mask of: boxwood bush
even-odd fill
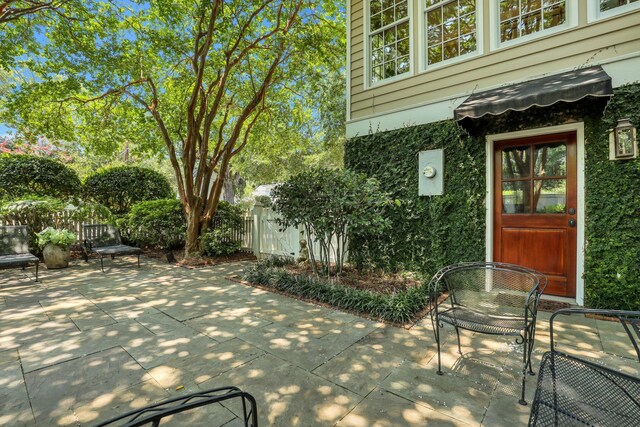
[[[64,164],[49,158],[29,155],[3,154],[0,158],[0,197],[7,199],[23,198],[29,196],[52,197],[65,199],[79,195],[81,190],[81,183],[76,173]]]
[[[120,224],[121,229],[128,237],[132,241],[139,245],[147,247],[155,247],[165,249],[179,249],[185,244],[186,222],[180,201],[176,199],[162,199],[140,202],[134,205],[129,213]]]
[[[150,169],[130,166],[123,166],[102,170],[88,177],[84,184],[84,193],[86,198],[107,206],[114,214],[121,215],[128,213],[132,206],[138,202],[171,198],[173,194],[170,184],[164,176],[158,172]]]

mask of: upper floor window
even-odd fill
[[[426,64],[431,65],[475,52],[477,47],[476,0],[426,0],[425,22],[426,28]]]
[[[605,12],[610,10],[628,5],[632,3],[640,3],[640,0],[599,0],[599,8],[600,12]]]
[[[566,8],[567,0],[499,0],[500,42],[505,42],[563,25],[567,21]]]
[[[369,0],[369,45],[371,54],[370,71],[370,79],[373,83],[409,72],[410,68],[410,26],[407,0]]]

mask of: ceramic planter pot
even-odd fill
[[[69,248],[64,248],[60,246],[52,244],[48,244],[44,247],[43,252],[44,262],[48,269],[55,269],[64,268],[68,267],[70,255],[70,251]]]

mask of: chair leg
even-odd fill
[[[461,341],[460,337],[459,328],[457,327],[455,327],[455,330],[457,335],[458,349],[458,353],[462,355],[461,345]]]
[[[140,267],[140,254],[137,254],[137,263],[139,269]]]
[[[101,268],[102,272],[104,272],[103,260],[103,256],[101,254],[100,256]]]
[[[522,376],[521,393],[521,397],[518,403],[526,407],[527,403],[525,397],[525,391],[526,379],[528,360],[527,358],[529,341],[529,333],[528,328],[524,330],[523,345],[523,361]]]
[[[535,373],[532,369],[531,356],[533,348],[535,344],[535,322],[534,322],[531,328],[531,332],[529,338],[529,344],[527,357],[528,363],[528,371],[529,375],[534,376],[535,376]]]
[[[438,366],[437,375],[443,375],[443,373],[441,369],[441,356],[440,335],[440,328],[437,321],[436,322],[434,326],[435,335],[436,335],[437,348]]]
[[[35,273],[35,282],[39,282],[38,277],[39,262],[36,262],[35,265],[36,272]]]

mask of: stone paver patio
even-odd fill
[[[428,318],[408,331],[225,280],[242,269],[242,264],[187,270],[144,258],[139,270],[127,258],[108,262],[104,274],[94,260],[89,264],[79,262],[64,270],[43,270],[39,285],[18,269],[0,271],[0,425],[74,426],[92,424],[166,398],[232,384],[252,394],[258,403],[260,425],[267,426],[460,426],[469,425],[510,426],[526,424],[530,408],[518,405],[521,347],[505,339],[463,333],[463,356],[459,356],[451,330],[443,347],[444,376],[436,376],[435,343]],[[615,341],[603,345],[598,334],[617,326],[597,319],[572,319],[573,326],[559,341],[585,356],[600,358],[607,352],[607,363],[638,375],[637,364],[630,363],[631,354]],[[238,407],[230,404],[210,406],[169,421],[174,425],[240,426]],[[534,371],[549,343],[547,314],[543,312],[534,353]],[[527,399],[532,400],[536,378],[528,378]]]

